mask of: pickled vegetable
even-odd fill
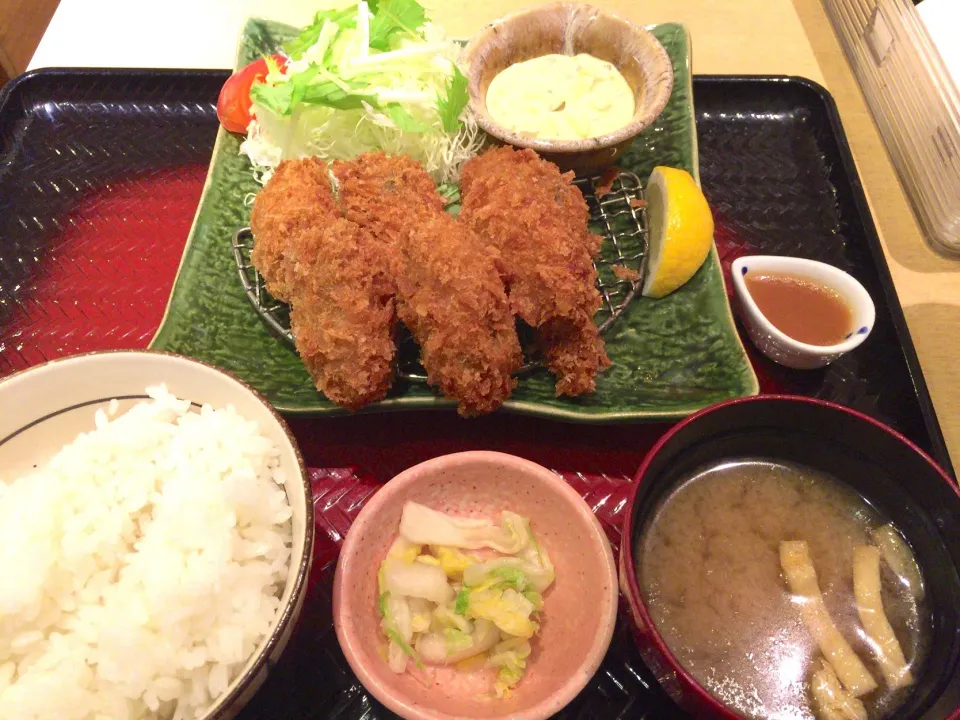
[[[488,666],[498,669],[493,689],[496,697],[505,697],[524,675],[532,649],[530,643],[539,629],[539,614],[545,606],[543,593],[554,583],[555,569],[544,548],[537,541],[527,519],[509,511],[501,512],[498,525],[489,520],[453,517],[410,501],[404,507],[400,525],[400,536],[391,546],[377,573],[380,592],[378,603],[382,631],[388,642],[383,655],[393,672],[404,673],[411,658],[418,667],[429,665],[456,665],[458,669]],[[501,553],[500,557],[478,559],[462,551],[487,547]]]
[[[406,502],[400,524],[400,536],[410,543],[453,547],[463,549],[489,548],[508,555],[517,554],[529,544],[526,521],[517,514],[505,510],[501,515],[501,522],[499,526],[488,520],[481,519],[453,517],[414,502]]]

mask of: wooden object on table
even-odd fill
[[[915,344],[921,365],[954,466],[960,466],[960,366],[954,360],[960,352],[960,337],[953,330],[960,322],[960,261],[939,256],[926,243],[918,222],[900,185],[891,161],[851,68],[847,61],[821,0],[792,0],[796,12],[819,66],[824,83],[836,100],[855,161],[880,236],[887,262]]]
[[[917,11],[908,0],[825,0],[825,6],[876,122],[926,237],[933,248],[947,256],[960,257],[960,158],[954,150],[960,146],[960,98],[943,60]]]
[[[59,4],[59,0],[0,0],[0,85],[26,71],[29,63],[51,19]]]

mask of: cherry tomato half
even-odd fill
[[[217,116],[224,128],[231,132],[240,133],[245,133],[251,119],[251,110],[252,102],[250,96],[251,87],[258,82],[263,82],[269,70],[265,59],[260,58],[230,76],[225,83],[220,92],[217,105]],[[285,58],[279,55],[272,55],[273,59],[281,69],[285,67]]]

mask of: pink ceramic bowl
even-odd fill
[[[338,640],[351,667],[365,687],[389,709],[410,720],[442,720],[509,717],[515,720],[538,720],[556,714],[580,692],[599,667],[611,640],[617,612],[617,578],[612,552],[604,532],[588,505],[566,482],[542,466],[511,455],[484,451],[453,454],[426,461],[395,476],[367,503],[351,527],[341,551],[334,582],[333,613]],[[381,639],[377,609],[377,570],[397,532],[404,502],[410,500],[459,516],[493,517],[506,508],[531,519],[532,528],[555,564],[556,582],[545,592],[541,630],[535,638],[526,674],[507,699],[499,700],[477,697],[491,690],[483,672],[467,674],[449,668],[429,669],[434,684],[428,688],[408,673],[394,675],[378,652]]]

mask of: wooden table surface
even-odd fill
[[[835,98],[870,204],[954,465],[960,467],[960,364],[954,359],[960,356],[960,261],[942,258],[928,248],[896,176],[867,107],[819,0],[593,0],[593,4],[611,9],[642,24],[676,21],[686,24],[693,38],[694,72],[714,74],[782,74],[804,76],[825,86]],[[152,5],[114,0],[62,0],[31,63],[31,68],[63,66],[226,68],[232,66],[237,38],[246,16],[258,15],[303,25],[326,0],[174,0]],[[540,3],[511,0],[425,0],[432,18],[444,25],[452,36],[469,36],[486,23],[510,11]]]

